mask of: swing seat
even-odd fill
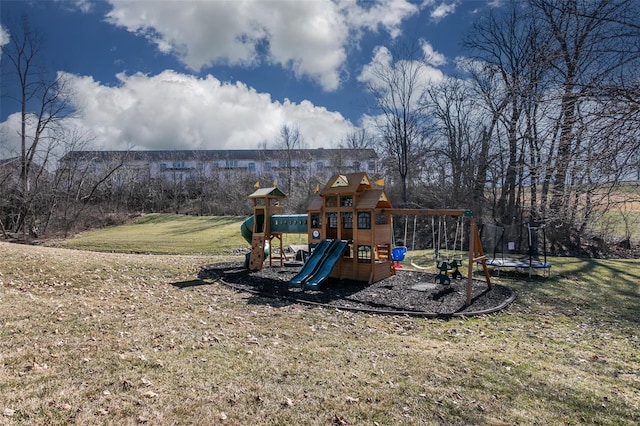
[[[404,261],[407,251],[407,247],[403,246],[397,246],[399,247],[394,247],[392,250],[391,256],[391,260],[395,262],[394,268],[402,268],[401,263],[399,262]]]
[[[435,281],[438,282],[438,280],[440,285],[451,285],[451,279],[446,271],[444,274],[441,270],[435,277]]]

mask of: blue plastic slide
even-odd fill
[[[304,284],[304,289],[317,290],[322,282],[328,278],[331,272],[344,253],[347,243],[346,241],[334,240],[336,243],[330,246],[327,254],[323,259],[316,270]]]
[[[298,274],[294,277],[289,282],[292,287],[300,287],[311,290],[317,290],[321,283],[328,278],[331,272],[338,262],[347,245],[347,241],[333,240],[322,240],[315,249]]]
[[[304,282],[311,277],[316,269],[319,265],[326,254],[330,246],[335,243],[335,240],[322,240],[315,248],[305,264],[303,266],[299,273],[290,280],[290,285],[293,287],[302,287]]]

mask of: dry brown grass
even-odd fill
[[[636,425],[640,420],[640,342],[638,336],[638,261],[606,262],[606,276],[601,269],[590,271],[580,262],[559,268],[562,276],[543,282],[506,282],[518,290],[520,299],[507,311],[491,316],[446,321],[359,314],[292,304],[235,292],[220,284],[198,280],[199,266],[221,260],[211,256],[153,256],[98,253],[0,243],[0,424],[206,424],[253,425],[266,424],[444,424],[448,425],[577,424]],[[596,274],[609,280],[607,286],[579,275]]]

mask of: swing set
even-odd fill
[[[407,240],[409,216],[414,215],[413,227],[412,250],[415,250],[415,245],[418,216],[431,216],[432,240],[434,251],[433,257],[439,272],[435,279],[444,285],[450,284],[450,273],[456,278],[463,278],[459,270],[464,257],[462,252],[464,237],[464,219],[469,219],[469,229],[467,265],[467,283],[466,290],[467,304],[471,303],[473,265],[477,263],[482,265],[486,281],[489,289],[493,288],[490,278],[486,260],[483,250],[477,223],[471,210],[463,209],[390,209],[386,211],[392,215],[404,215],[404,243],[394,248],[402,248],[402,256],[394,259],[392,250],[392,258],[397,266],[404,258],[408,249],[404,244]],[[451,219],[455,219],[455,232],[452,240],[449,234],[449,225]],[[417,265],[412,262],[412,266],[421,269],[428,269]],[[444,251],[440,249],[444,242]],[[438,219],[436,228],[436,216]]]
[[[458,217],[456,223],[452,251],[449,250],[449,236],[447,218],[448,217],[440,215],[439,218],[436,232],[435,217],[431,217],[432,231],[432,242],[434,249],[434,260],[437,266],[444,261],[451,263],[454,261],[462,261],[463,256],[460,250],[459,252],[457,244],[459,236],[459,248],[461,251],[462,249],[464,238],[464,234],[463,217]],[[443,240],[444,242],[444,251],[441,250]],[[436,239],[436,233],[437,235],[437,242]]]
[[[431,234],[432,246],[434,251],[433,258],[437,267],[441,262],[445,261],[452,264],[455,260],[459,265],[464,256],[462,250],[464,239],[464,229],[463,216],[457,217],[455,223],[455,232],[453,238],[451,238],[447,216],[439,215],[437,224],[436,226],[435,216],[431,216]],[[414,215],[413,222],[413,231],[411,245],[411,251],[415,251],[417,228],[417,221],[418,215]],[[403,261],[409,247],[403,247],[401,243],[395,247],[402,250],[397,252],[398,254],[394,260]],[[407,215],[405,215],[404,228],[404,239],[401,241],[407,241],[409,220]],[[413,266],[419,269],[427,269],[426,267],[417,265],[412,262]]]

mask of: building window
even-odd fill
[[[349,244],[347,248],[345,250],[343,254],[343,257],[353,259],[353,254],[354,256],[353,249],[353,245],[351,244]]]
[[[360,245],[357,249],[357,255],[358,263],[371,263],[372,253],[371,246],[364,245]]]
[[[387,215],[384,213],[378,213],[380,214],[376,214],[376,216],[375,221],[376,225],[383,225],[388,223]]]
[[[358,229],[371,229],[371,213],[367,212],[362,212],[358,213]]]
[[[351,196],[341,196],[340,199],[340,206],[343,207],[352,207],[353,205],[353,197]]]
[[[335,229],[337,229],[338,225],[337,224],[337,213],[327,213],[326,217],[327,215],[328,228]]]
[[[359,171],[361,165],[359,161],[354,161],[353,163],[353,167],[354,171]]]
[[[270,161],[266,161],[264,167],[267,172],[271,171],[272,167],[272,163]]]
[[[327,196],[325,199],[325,207],[337,207],[337,200],[338,200],[336,196]]]
[[[368,170],[371,171],[375,171],[375,161],[369,161],[368,164]]]
[[[311,221],[311,228],[321,228],[320,214],[316,213],[314,213],[310,215]]]
[[[236,168],[238,165],[238,161],[236,160],[226,160],[226,167],[229,168]]]
[[[323,171],[324,169],[324,162],[322,161],[318,161],[316,164],[316,170],[319,171]]]
[[[342,219],[343,229],[353,229],[353,214],[350,212],[344,212],[340,215],[342,215]]]
[[[248,162],[248,167],[247,167],[249,172],[255,172],[255,164],[254,162],[250,162],[249,164]]]

